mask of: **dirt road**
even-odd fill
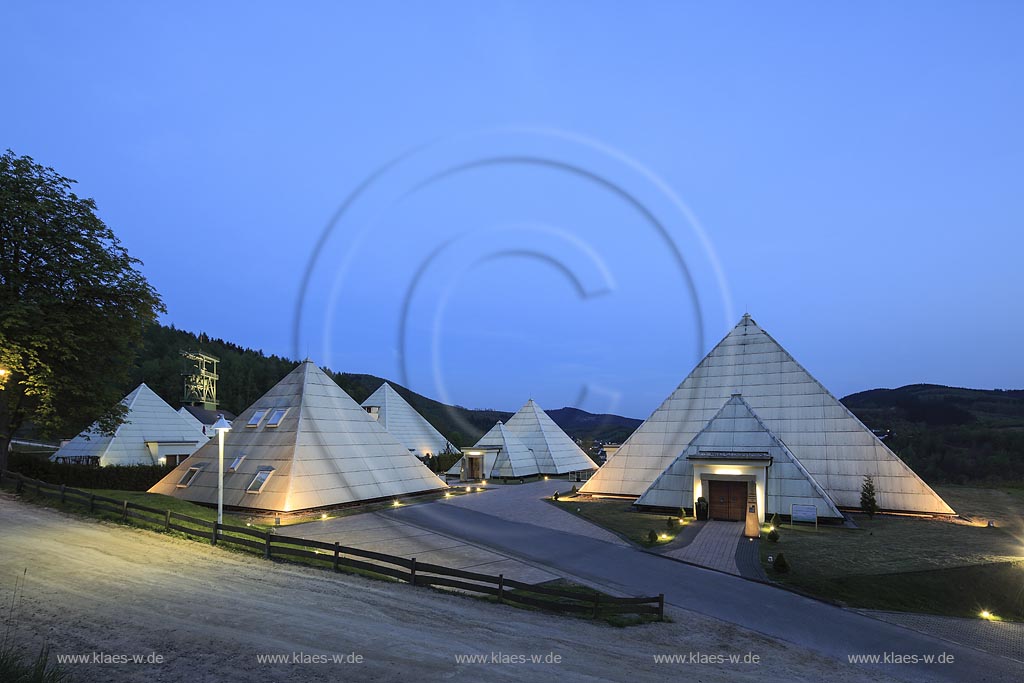
[[[887,680],[864,671],[840,670],[834,662],[703,617],[676,611],[675,622],[623,629],[490,604],[474,599],[276,563],[154,533],[90,521],[24,503],[0,493],[0,594],[5,616],[17,578],[27,569],[23,595],[15,614],[16,640],[33,648],[47,640],[54,655],[160,655],[164,663],[69,663],[76,681],[376,681],[443,680],[534,681],[549,674],[561,681],[661,681],[679,676],[705,681],[823,680],[840,681]],[[761,663],[655,663],[654,655],[694,653],[697,660],[753,652]],[[265,664],[258,660],[262,654],[296,655],[303,658],[357,655],[362,662]],[[560,663],[517,663],[523,657],[560,658]],[[484,656],[486,663],[458,663],[456,655]]]

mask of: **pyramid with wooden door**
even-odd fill
[[[761,422],[838,507],[858,508],[863,477],[870,475],[875,483],[877,504],[884,510],[950,514],[954,512],[934,491],[747,314],[738,324],[720,341],[651,416],[622,445],[580,490],[584,493],[640,497],[671,466],[731,398],[738,393]]]

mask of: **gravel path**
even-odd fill
[[[560,681],[660,681],[681,677],[704,681],[856,681],[888,679],[860,670],[840,669],[836,663],[803,650],[699,615],[676,613],[676,622],[623,629],[506,607],[401,584],[386,583],[271,562],[194,542],[78,518],[16,501],[0,493],[0,604],[9,605],[15,584],[27,569],[15,618],[15,639],[31,652],[44,640],[52,645],[51,655],[104,653],[109,655],[156,654],[164,658],[164,664],[68,664],[77,681],[383,681],[534,681],[549,675]],[[761,663],[655,663],[654,655],[755,653]],[[363,663],[263,664],[257,658],[263,653],[316,656],[359,655]],[[516,663],[518,655],[560,657],[560,663]],[[488,663],[457,663],[456,655],[482,655]]]

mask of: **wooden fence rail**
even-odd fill
[[[529,584],[511,579],[452,568],[334,543],[288,536],[252,528],[217,523],[169,510],[163,510],[125,500],[120,500],[37,480],[7,470],[0,472],[0,479],[13,478],[19,493],[29,486],[37,495],[58,498],[61,503],[71,501],[87,506],[91,510],[119,515],[124,522],[131,518],[208,541],[212,544],[227,543],[262,552],[266,559],[298,559],[327,564],[335,571],[359,570],[421,586],[444,587],[496,597],[500,600],[557,612],[593,616],[628,614],[664,616],[664,596],[622,598]]]

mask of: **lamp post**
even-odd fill
[[[223,415],[218,415],[218,421],[213,425],[213,429],[217,432],[219,443],[218,474],[218,494],[217,517],[217,525],[223,524],[223,500],[224,478],[224,459],[225,437],[226,432],[230,431],[231,427],[230,423],[226,421]]]

